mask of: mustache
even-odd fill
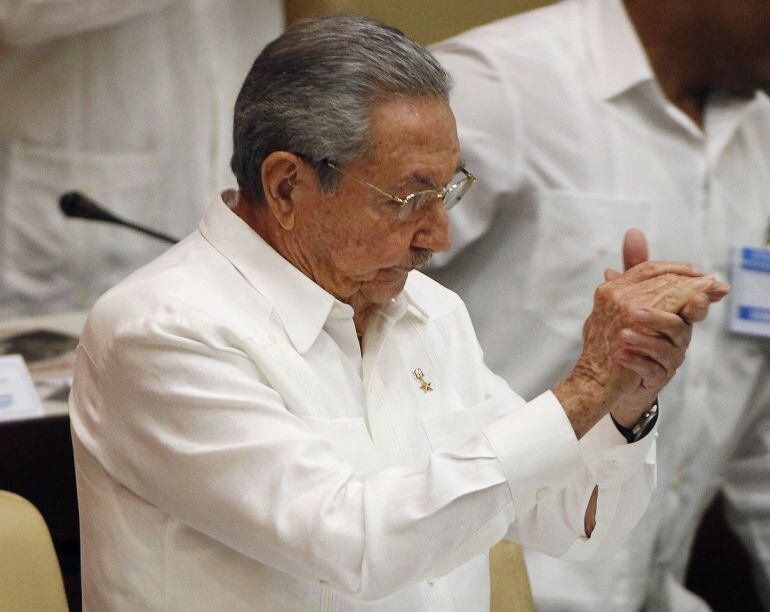
[[[433,255],[433,251],[429,249],[422,249],[421,247],[413,257],[409,266],[414,269],[419,269],[423,267],[429,263]]]

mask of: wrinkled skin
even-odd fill
[[[586,321],[583,329],[584,347],[576,366],[567,378],[553,390],[567,410],[576,433],[580,438],[608,410],[621,425],[631,427],[651,404],[682,363],[691,338],[692,324],[705,318],[710,303],[721,300],[730,288],[687,264],[668,262],[648,262],[643,234],[632,229],[627,235],[624,247],[625,274],[607,270],[604,283],[596,289],[593,310]]]

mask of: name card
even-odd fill
[[[732,255],[731,278],[732,285],[728,323],[728,328],[734,332],[761,337],[770,337],[770,248],[751,247],[735,248]]]
[[[41,403],[25,363],[20,355],[0,356],[0,421],[7,421],[38,417],[45,414]]]

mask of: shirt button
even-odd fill
[[[539,501],[543,499],[549,495],[551,491],[550,487],[544,487],[539,489],[536,493],[536,499]]]

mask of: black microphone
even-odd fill
[[[63,193],[59,201],[60,209],[66,216],[106,222],[130,228],[139,232],[173,244],[179,241],[178,239],[131,222],[121,219],[102,207],[98,203],[79,192],[75,191]]]

